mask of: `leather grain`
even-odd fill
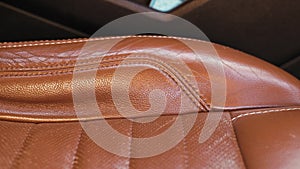
[[[298,80],[280,69],[265,62],[243,53],[217,44],[212,44],[217,53],[212,52],[209,48],[210,44],[206,42],[196,40],[170,37],[150,36],[131,36],[129,37],[118,37],[49,41],[10,43],[0,44],[0,164],[1,168],[215,168],[299,168],[299,141],[300,135],[298,119],[300,104],[300,84]],[[182,141],[173,148],[157,156],[145,158],[133,158],[121,157],[105,150],[97,145],[85,132],[78,121],[92,125],[100,120],[105,120],[117,131],[132,138],[141,138],[154,136],[165,131],[173,124],[177,116],[190,116],[197,113],[197,120],[192,129]],[[124,118],[118,111],[113,101],[111,87],[114,73],[123,60],[127,59],[132,56],[130,63],[121,69],[125,77],[127,72],[142,66],[148,68],[134,76],[130,84],[129,98],[134,108],[140,111],[146,111],[151,107],[149,96],[152,90],[159,89],[164,92],[167,101],[165,109],[160,118],[148,124],[140,124]],[[87,111],[85,117],[76,117],[72,93],[72,79],[75,72],[83,77],[96,68],[95,92],[97,103],[104,115],[95,117]],[[212,83],[205,65],[210,65],[214,66],[209,57],[216,54],[220,57],[224,67],[226,82],[226,105],[212,105]],[[198,139],[210,109],[224,110],[220,123],[216,130],[206,142],[199,144]],[[166,63],[174,57],[180,57],[188,66],[196,80],[196,87],[191,83],[187,74],[182,74],[180,66],[170,66]],[[101,50],[97,43],[105,44],[119,38],[125,38],[112,48],[104,57],[99,66],[95,57]],[[187,111],[179,115],[180,103],[180,96],[182,92],[199,111]],[[194,52],[179,40],[186,41],[196,46],[201,52],[201,62],[196,62]],[[129,139],[121,148],[133,157],[137,146],[132,144]],[[115,85],[119,95],[124,94],[123,83]],[[86,42],[90,43],[88,52],[82,53],[81,49]],[[88,88],[88,81],[81,80],[80,85]],[[131,114],[135,118],[144,118],[144,114]],[[76,63],[79,54],[85,56]]]

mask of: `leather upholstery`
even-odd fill
[[[96,75],[95,92],[98,105],[104,115],[97,117],[93,117],[87,112],[87,116],[78,118],[75,113],[72,94],[72,79],[75,71],[83,76],[91,71],[97,60],[91,56],[99,52],[98,46],[92,44],[100,42],[104,44],[122,37],[29,42],[13,43],[4,43],[0,45],[0,164],[1,168],[251,168],[299,168],[300,146],[300,84],[298,80],[287,73],[276,67],[249,55],[217,44],[213,45],[222,61],[226,80],[226,101],[224,105],[212,105],[212,86],[209,74],[204,65],[214,65],[209,58],[213,53],[206,48],[209,43],[197,40],[170,37],[150,36],[132,36],[126,38],[112,48],[106,55],[101,63]],[[110,125],[121,133],[133,137],[150,137],[163,132],[174,123],[178,112],[181,91],[189,96],[191,102],[200,109],[192,114],[197,114],[196,123],[184,139],[172,149],[154,157],[142,158],[121,157],[105,150],[93,142],[84,131],[78,121],[81,120],[92,125],[99,120],[107,120]],[[156,88],[164,91],[167,101],[166,108],[160,118],[148,124],[139,124],[125,119],[118,113],[112,98],[111,85],[116,67],[131,54],[135,55],[130,64],[123,68],[125,72],[141,65],[149,68],[137,74],[131,82],[129,95],[132,106],[141,111],[145,111],[151,107],[149,100],[149,93]],[[219,124],[216,130],[208,140],[201,144],[197,143],[200,134],[210,109],[224,110]],[[192,71],[198,86],[192,86],[184,75],[177,75],[172,72],[181,67],[173,67],[169,70],[164,62],[173,57],[180,57]],[[203,63],[195,62],[192,50],[177,40],[184,40],[200,48]],[[134,156],[135,145],[129,141],[120,147]],[[82,53],[81,49],[87,41],[92,45],[87,53]],[[200,95],[195,97],[195,87],[199,89]],[[76,61],[79,54],[84,56],[80,62]],[[137,118],[142,118],[143,114],[131,114]],[[88,81],[82,81],[82,85],[88,85]],[[118,84],[117,88],[122,89],[122,84]],[[154,55],[159,57],[159,61],[155,60]],[[183,112],[187,116],[192,112]],[[73,67],[79,64],[79,69]]]

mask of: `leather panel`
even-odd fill
[[[8,136],[2,136],[3,143],[12,146],[14,140],[18,139],[18,145],[15,149],[1,148],[1,154],[0,163],[3,169],[8,168],[104,168],[224,168],[239,169],[244,167],[243,161],[240,152],[231,123],[231,119],[229,113],[224,113],[221,120],[220,124],[211,138],[202,144],[197,141],[207,115],[200,113],[194,126],[187,136],[174,148],[160,155],[147,158],[128,158],[115,155],[103,149],[91,140],[81,128],[78,122],[60,123],[41,123],[37,124],[31,123],[0,122],[0,128],[15,130],[12,126],[20,126],[26,130],[23,135],[18,132],[14,131]],[[176,119],[176,115],[160,116],[160,122],[149,124],[143,126],[137,125],[125,119],[106,119],[110,125],[120,132],[130,136],[146,137],[148,135],[154,135],[163,131]],[[123,145],[124,150],[133,154],[135,151],[135,145],[130,144],[130,140]],[[83,123],[96,124],[95,121],[89,121]],[[17,152],[17,154],[10,154],[13,152]]]
[[[254,169],[258,168],[265,169],[273,168],[274,169],[279,169],[283,168],[288,169],[295,169],[299,168],[300,148],[299,141],[300,143],[300,107],[294,107],[290,108],[284,108],[261,110],[249,112],[250,111],[235,112],[232,114],[236,117],[233,122],[237,137],[246,166],[250,169]]]

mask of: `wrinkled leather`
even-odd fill
[[[75,70],[74,66],[79,53],[85,57],[79,62],[82,68],[77,72],[83,75],[91,71],[90,66],[96,62],[92,55],[100,51],[95,43],[100,41],[105,43],[120,37],[31,42],[11,43],[4,43],[0,45],[0,126],[1,133],[0,140],[0,168],[300,168],[298,160],[300,156],[299,146],[300,128],[298,121],[300,110],[300,84],[298,80],[276,67],[249,55],[217,44],[212,44],[223,62],[226,81],[226,105],[211,105],[211,81],[205,66],[212,64],[209,58],[213,53],[207,47],[208,43],[196,40],[183,39],[201,48],[202,63],[195,62],[191,49],[179,42],[179,38],[152,36],[137,36],[126,38],[112,48],[102,62],[96,76],[96,95],[99,108],[104,112],[102,117],[94,118],[87,113],[86,122],[93,124],[94,120],[108,120],[109,124],[125,135],[133,137],[148,137],[164,131],[173,123],[177,115],[180,102],[180,91],[192,96],[189,100],[199,108],[195,125],[185,138],[174,148],[162,154],[147,158],[131,158],[121,157],[108,152],[95,144],[82,129],[75,114],[72,96],[72,78]],[[142,125],[123,119],[116,109],[113,102],[110,85],[117,65],[131,54],[136,54],[133,63],[141,63],[150,68],[136,75],[130,85],[130,98],[133,106],[137,109],[143,111],[149,109],[149,93],[155,89],[160,89],[165,92],[168,101],[162,117],[158,120],[146,125]],[[198,143],[199,134],[210,109],[224,110],[220,123],[211,137],[203,144]],[[192,86],[183,75],[175,76],[171,71],[165,70],[164,62],[172,57],[180,57],[192,70],[198,86]],[[81,48],[88,41],[92,43],[88,53],[82,53]],[[199,88],[200,97],[193,97],[194,88]],[[133,64],[123,69],[125,72],[139,65]],[[135,145],[128,144],[124,149],[132,150]],[[159,56],[160,61],[155,61],[153,55]],[[144,117],[140,113],[137,118]],[[181,68],[172,67],[176,70]],[[184,114],[189,115],[189,111]]]

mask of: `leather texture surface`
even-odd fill
[[[151,36],[131,36],[129,37],[117,37],[48,41],[39,41],[15,43],[1,43],[0,48],[0,162],[1,168],[238,168],[299,168],[300,146],[299,140],[300,136],[299,116],[300,110],[300,84],[298,80],[280,69],[256,58],[246,54],[217,44],[212,44],[216,52],[211,51],[209,43],[197,40],[171,37]],[[86,133],[82,128],[79,121],[95,126],[97,121],[105,120],[117,131],[132,138],[145,138],[154,136],[167,130],[174,122],[177,116],[190,116],[197,113],[197,120],[190,132],[173,148],[157,156],[145,158],[121,157],[105,150],[96,144]],[[167,102],[161,117],[151,123],[141,124],[123,118],[113,102],[111,85],[114,78],[114,74],[123,61],[129,58],[129,63],[121,69],[123,74],[141,66],[148,68],[138,74],[131,80],[129,95],[130,101],[134,108],[143,112],[151,107],[149,96],[153,90],[158,89],[164,92]],[[88,74],[96,69],[95,94],[98,105],[103,114],[96,117],[86,111],[86,116],[78,117],[75,112],[72,91],[72,81],[74,73],[84,76]],[[207,71],[206,66],[214,67],[211,56],[218,54],[224,67],[226,86],[226,101],[224,105],[218,105],[212,104],[212,89],[211,74]],[[201,144],[198,143],[199,136],[210,110],[223,110],[219,125],[208,140]],[[196,81],[196,87],[191,83],[187,74],[182,74],[180,65],[174,66],[166,63],[177,56],[187,65]],[[187,111],[179,115],[180,97],[182,92],[199,111]],[[105,54],[99,66],[96,56],[102,51],[98,44],[108,44],[117,39],[123,39]],[[197,46],[200,52],[202,62],[194,61],[195,53],[181,41]],[[129,140],[120,148],[134,156],[136,146]],[[123,83],[115,85],[120,96],[124,94]],[[129,113],[133,118],[144,118],[143,114]],[[82,80],[79,85],[84,88],[90,82]],[[88,42],[90,46],[87,51],[80,50]],[[216,79],[220,79],[219,74],[214,74]],[[79,55],[84,56],[78,60]]]

